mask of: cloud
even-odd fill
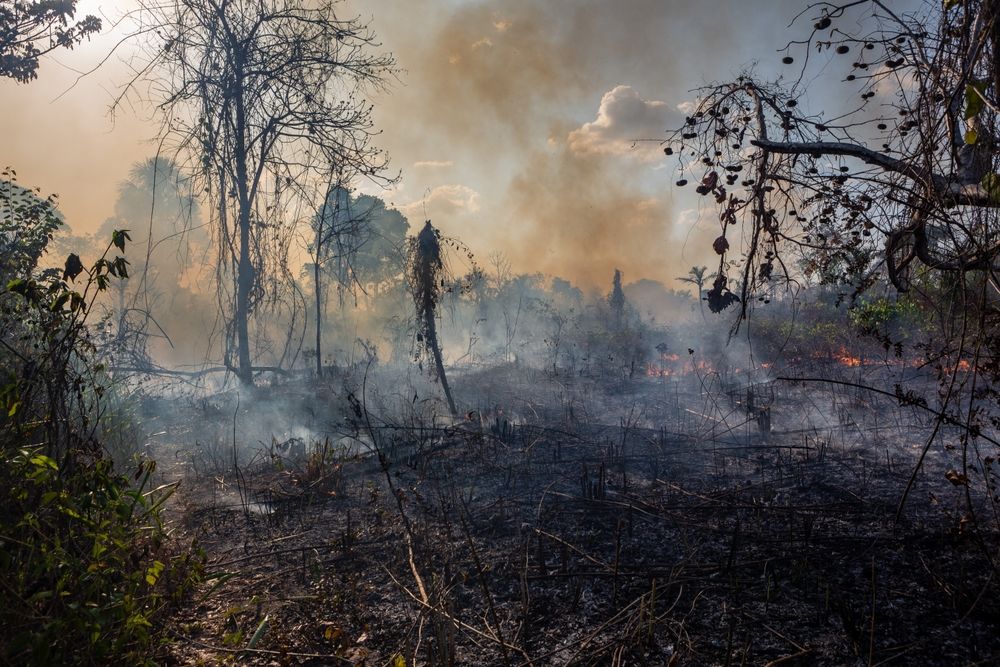
[[[635,89],[626,85],[619,85],[603,95],[594,121],[588,122],[569,133],[567,140],[570,150],[577,154],[623,155],[633,154],[650,161],[660,158],[659,138],[663,137],[666,129],[671,124],[673,114],[668,104],[661,101],[643,99]]]
[[[435,187],[426,192],[423,198],[398,207],[414,225],[415,221],[429,218],[435,220],[439,218],[450,219],[459,215],[478,212],[480,208],[480,194],[475,190],[467,186],[458,184],[448,184]]]
[[[414,169],[432,169],[445,168],[453,166],[454,162],[450,160],[427,160],[425,161],[418,161],[413,164]]]

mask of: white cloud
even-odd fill
[[[480,194],[475,190],[467,186],[456,184],[449,184],[436,187],[426,192],[422,199],[414,201],[399,207],[411,222],[428,218],[447,218],[458,214],[478,212],[480,208]]]
[[[418,161],[413,164],[414,169],[428,169],[447,168],[453,166],[453,161],[449,160],[444,161],[436,160],[426,160],[424,161]]]
[[[678,103],[676,106],[677,110],[687,115],[694,113],[698,106],[698,102],[693,100],[689,100]]]
[[[636,90],[629,86],[619,85],[603,95],[595,120],[587,123],[569,133],[567,141],[570,150],[577,154],[634,154],[645,160],[655,160],[661,156],[658,140],[663,137],[671,121],[672,111],[665,102],[643,99]]]

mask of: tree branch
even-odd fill
[[[945,179],[941,176],[930,173],[907,162],[856,144],[840,142],[782,142],[766,140],[752,140],[752,144],[762,149],[781,154],[807,155],[838,155],[858,158],[867,163],[924,183],[930,181],[936,191],[945,187]]]
[[[963,183],[956,177],[937,174],[915,166],[909,162],[895,158],[856,144],[837,142],[782,142],[758,139],[750,142],[756,147],[775,153],[797,155],[837,155],[857,158],[867,163],[904,176],[929,187],[931,195],[943,206],[970,206],[988,208],[1000,208],[1000,199],[993,197],[980,183]]]

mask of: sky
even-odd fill
[[[674,187],[675,165],[663,157],[659,142],[684,120],[678,106],[694,98],[697,86],[731,79],[752,66],[769,77],[780,71],[781,47],[798,34],[787,25],[808,4],[801,0],[688,1],[678,0],[352,0],[341,11],[361,16],[378,34],[383,49],[393,53],[401,70],[396,81],[373,97],[379,144],[390,153],[392,170],[402,176],[388,191],[369,183],[358,186],[405,211],[414,229],[425,218],[468,245],[487,269],[493,252],[503,252],[515,271],[559,275],[587,288],[608,287],[615,267],[624,270],[626,283],[648,277],[671,285],[692,266],[712,263],[711,239],[717,234],[716,214]],[[138,102],[109,116],[108,109],[126,78],[127,44],[107,57],[118,36],[112,28],[101,37],[45,60],[36,81],[28,85],[0,80],[0,164],[15,167],[20,182],[60,196],[60,206],[74,233],[92,233],[111,215],[118,187],[134,162],[156,154],[157,124],[152,106]],[[115,17],[128,7],[123,3],[80,0],[79,12]],[[78,75],[105,61],[92,75]]]

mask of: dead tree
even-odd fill
[[[445,282],[445,270],[440,241],[440,234],[428,220],[419,234],[411,240],[409,268],[409,280],[416,311],[418,331],[417,336],[418,345],[432,358],[436,377],[440,382],[453,417],[458,414],[446,376],[436,325],[436,309],[442,293],[442,286]]]
[[[340,19],[331,0],[170,0],[165,3],[143,2],[136,15],[147,38],[147,61],[141,70],[164,118],[163,138],[175,145],[186,166],[200,178],[202,189],[213,213],[219,256],[217,274],[220,307],[227,322],[226,360],[243,383],[252,383],[251,318],[260,305],[273,302],[287,278],[287,249],[296,221],[291,215],[295,208],[316,210],[309,199],[325,195],[326,176],[332,172],[354,172],[377,179],[387,165],[385,155],[370,142],[374,134],[371,105],[363,98],[367,88],[383,86],[394,73],[394,58],[376,53],[378,45],[370,29],[357,19]]]

